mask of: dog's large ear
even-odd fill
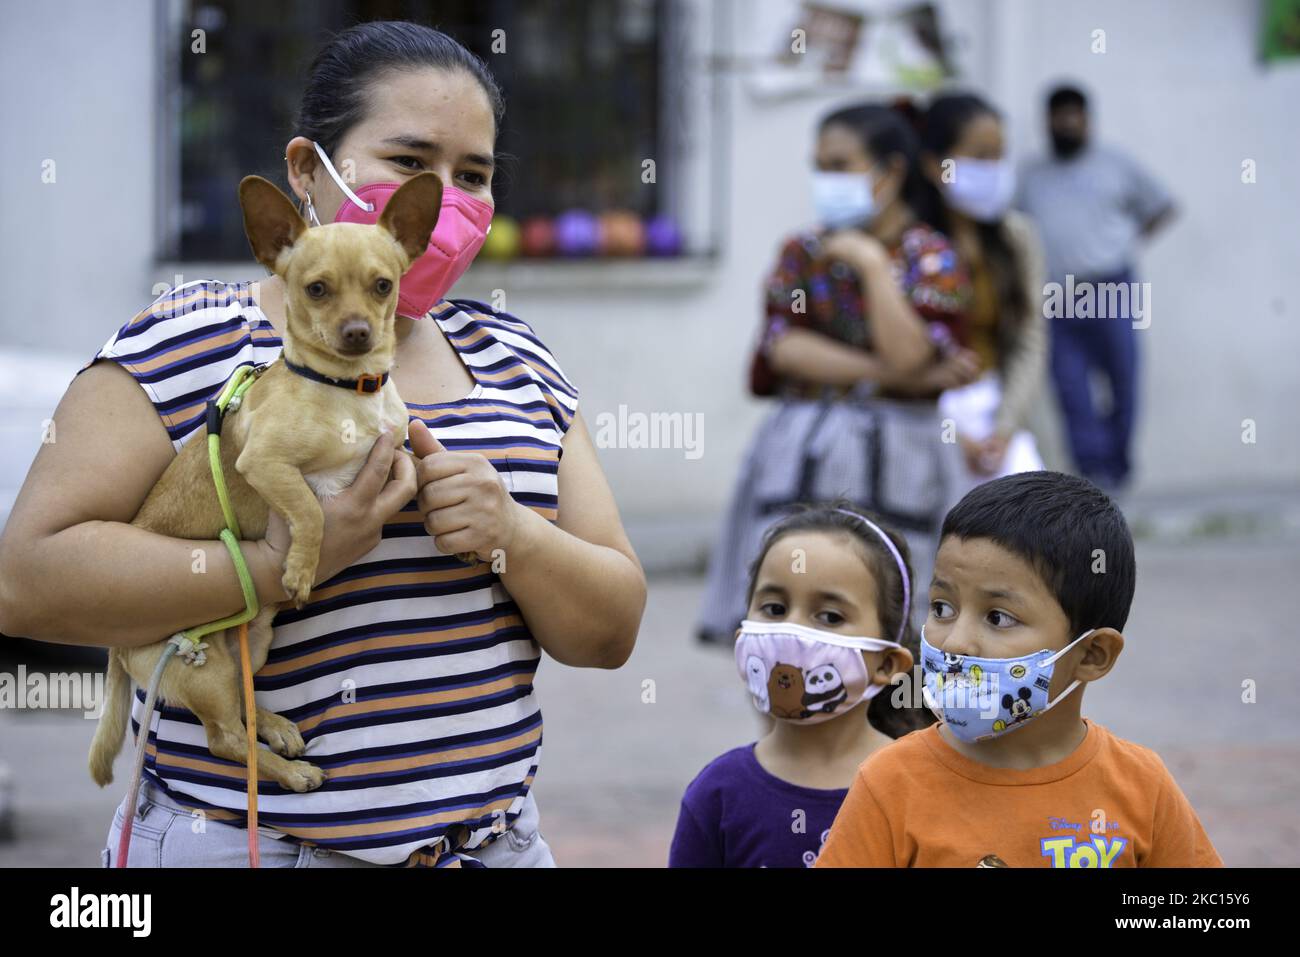
[[[441,211],[443,184],[437,174],[425,170],[403,184],[389,199],[377,223],[388,230],[399,242],[412,262],[425,252]]]
[[[244,220],[245,230],[256,259],[273,273],[277,272],[276,265],[283,250],[291,247],[308,227],[292,203],[278,187],[260,176],[248,175],[241,180],[238,192]]]

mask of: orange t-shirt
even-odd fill
[[[1220,867],[1223,863],[1186,798],[1155,751],[1118,738],[1097,723],[1084,718],[1088,730],[1082,743],[1064,761],[1026,771],[989,767],[961,755],[940,737],[938,724],[908,734],[869,757],[859,769],[816,862],[817,867]]]

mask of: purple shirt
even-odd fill
[[[775,777],[760,765],[754,754],[754,743],[731,750],[708,764],[690,784],[683,797],[667,866],[673,867],[811,867],[848,790],[805,788]]]

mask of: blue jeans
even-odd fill
[[[248,867],[248,842],[246,829],[208,820],[204,829],[196,833],[192,826],[195,817],[146,780],[142,781],[128,856],[128,867]],[[531,789],[515,825],[483,849],[465,852],[489,868],[512,867],[556,867],[548,845],[540,834],[538,809]],[[259,842],[260,867],[377,867],[381,866],[328,849],[301,845],[287,838],[277,839],[261,834]],[[101,855],[101,866],[112,867],[123,822],[123,807],[119,805]]]
[[[1137,341],[1129,308],[1122,308],[1121,315],[1104,318],[1051,318],[1051,365],[1056,392],[1063,415],[1073,458],[1080,473],[1110,491],[1126,482],[1131,471],[1130,450],[1137,409]],[[1112,406],[1104,416],[1095,406],[1089,381],[1092,370],[1098,370],[1107,378],[1112,396]],[[1133,283],[1133,274],[1127,270],[1115,276],[1088,278],[1091,283]]]

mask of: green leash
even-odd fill
[[[246,604],[244,611],[223,619],[183,631],[177,636],[195,642],[210,633],[243,624],[257,615],[259,606],[254,584],[238,544],[242,536],[236,515],[230,502],[220,456],[220,435],[225,413],[238,410],[244,394],[266,367],[242,365],[236,371],[216,400],[210,400],[207,408],[208,446],[210,469],[227,528],[220,531],[220,537],[228,549],[234,562]]]
[[[210,470],[227,527],[219,535],[232,557],[246,605],[244,610],[229,617],[181,631],[170,638],[154,671],[147,689],[144,715],[139,727],[133,771],[124,809],[124,822],[120,836],[116,867],[126,867],[132,828],[143,771],[147,738],[162,676],[171,659],[179,653],[190,665],[199,666],[206,662],[204,637],[215,632],[245,624],[258,614],[260,607],[252,577],[238,544],[241,534],[238,521],[230,502],[220,456],[220,435],[225,413],[238,410],[243,396],[269,364],[256,366],[240,365],[217,398],[207,402],[208,447]]]

